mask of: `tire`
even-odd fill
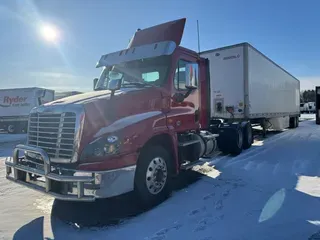
[[[250,122],[244,122],[242,126],[243,134],[243,149],[249,149],[251,146],[253,142],[253,132],[252,127]]]
[[[289,122],[289,128],[295,128],[296,124],[296,122],[295,117],[290,117]]]
[[[299,118],[297,117],[291,117],[290,120],[289,124],[289,128],[293,129],[298,127],[299,125]]]
[[[300,127],[299,126],[299,117],[296,117],[296,128]]]
[[[243,146],[243,131],[241,127],[242,126],[238,124],[236,125],[232,125],[228,127],[222,127],[220,130],[218,139],[218,146],[220,150],[221,151],[225,154],[238,155],[242,152]]]
[[[134,190],[140,200],[143,207],[148,209],[162,202],[170,196],[172,190],[171,187],[172,178],[173,174],[173,160],[170,153],[164,148],[160,146],[148,146],[147,148],[143,149],[139,157],[135,177],[135,188]]]
[[[9,124],[7,128],[7,130],[9,134],[13,134],[16,133],[16,126],[12,124]]]

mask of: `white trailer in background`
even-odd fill
[[[19,133],[26,132],[28,123],[28,119],[31,109],[38,106],[54,100],[54,91],[52,90],[33,87],[35,88],[27,88],[5,89],[0,89],[0,129],[7,131],[10,133]]]
[[[315,113],[316,111],[316,106],[315,102],[310,102],[306,103],[308,104],[306,112],[309,113]]]
[[[234,45],[203,52],[200,55],[205,58],[209,58],[211,95],[211,117],[219,119],[231,120],[248,119],[252,123],[258,123],[263,127],[264,135],[267,128],[278,130],[289,127],[294,128],[298,126],[298,120],[300,113],[300,81],[293,76],[249,44],[247,43],[242,43]]]

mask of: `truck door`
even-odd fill
[[[176,66],[172,83],[171,110],[168,114],[168,124],[174,127],[176,132],[184,132],[190,130],[194,130],[199,128],[199,90],[197,89],[192,90],[190,94],[181,102],[176,101],[175,98],[181,96],[185,95],[188,91],[186,87],[186,78],[193,74],[194,84],[196,86],[198,86],[199,73],[198,69],[199,69],[197,58],[192,56],[188,54],[178,56],[176,62]],[[192,65],[193,69],[191,74],[189,70]]]

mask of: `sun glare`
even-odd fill
[[[40,31],[41,35],[46,41],[55,43],[56,42],[58,41],[59,37],[59,33],[56,27],[52,25],[45,24],[40,27]]]

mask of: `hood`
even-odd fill
[[[164,89],[156,87],[148,87],[144,88],[124,88],[116,91],[112,98],[110,90],[91,92],[68,97],[46,104],[51,110],[54,106],[66,108],[66,110],[73,105],[81,105],[85,113],[84,127],[80,150],[95,138],[94,136],[103,128],[108,126],[119,119],[138,114],[154,111],[162,111],[163,108],[162,93]]]
[[[184,18],[173,21],[172,21],[158,25],[148,28],[141,30],[139,30],[135,33],[128,46],[128,48],[130,48],[153,43],[165,41],[172,41],[176,43],[176,46],[179,46],[181,41],[185,25],[186,19],[187,18]]]

